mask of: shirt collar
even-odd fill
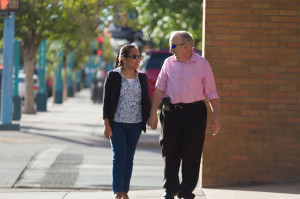
[[[121,69],[123,66],[122,65],[119,67],[114,69],[114,70],[112,71],[117,72],[121,74]],[[137,74],[142,73],[143,73],[141,70],[137,69],[136,72]]]
[[[192,56],[188,59],[184,61],[180,61],[182,62],[187,63],[192,63],[196,62],[196,54],[194,50],[192,50]],[[173,55],[173,61],[172,59],[173,62],[177,61],[179,60],[177,60],[175,55]]]

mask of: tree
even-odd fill
[[[144,35],[148,38],[154,42],[154,46],[161,47],[168,47],[169,37],[169,33],[173,30],[186,30],[192,33],[195,40],[195,48],[201,48],[202,34],[202,0],[134,0],[134,6],[138,12],[139,22],[142,26]]]
[[[33,83],[33,78],[34,65],[36,61],[38,46],[41,41],[47,37],[46,30],[51,29],[57,21],[57,18],[55,17],[59,11],[59,4],[53,4],[49,1],[20,0],[20,9],[16,12],[15,25],[15,37],[21,39],[23,44],[22,46],[24,54],[24,66],[26,75],[25,84],[26,94],[25,92],[24,111],[25,113],[34,114],[35,112],[34,102]]]
[[[101,0],[71,0],[67,1],[41,0],[20,0],[20,9],[16,12],[15,25],[15,37],[21,40],[23,44],[24,58],[24,64],[26,76],[26,90],[24,106],[24,113],[35,114],[33,83],[33,74],[37,53],[39,43],[45,39],[60,39],[66,49],[71,49],[80,46],[86,49],[89,44],[91,37],[95,37],[96,33],[96,28],[101,22],[100,18],[103,7],[107,6],[114,2],[113,0],[99,1]],[[0,23],[4,23],[2,19]]]
[[[60,22],[55,24],[53,28],[53,33],[48,39],[59,40],[63,47],[63,61],[64,59],[63,68],[63,80],[64,99],[66,99],[68,95],[68,85],[67,76],[73,76],[73,74],[67,74],[72,71],[68,71],[67,64],[67,57],[69,52],[73,51],[76,57],[75,61],[83,60],[83,56],[91,53],[91,45],[92,41],[96,38],[97,34],[97,26],[101,23],[100,16],[99,8],[102,7],[102,3],[97,1],[74,0],[72,1],[62,1],[61,6],[63,11],[61,16],[59,16]],[[77,61],[75,66],[79,67],[80,66]],[[82,54],[84,51],[85,55]],[[80,59],[77,58],[80,57]]]

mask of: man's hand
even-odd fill
[[[213,114],[211,130],[213,135],[217,135],[217,134],[221,128],[220,117],[219,100],[217,99],[211,99],[210,101],[209,99],[210,106],[212,110]]]
[[[219,116],[215,117],[213,117],[211,126],[212,130],[211,128],[212,133],[214,136],[217,135],[217,134],[220,130],[221,129],[220,120]]]
[[[162,100],[164,93],[164,92],[156,88],[153,95],[152,100],[152,106],[150,116],[148,120],[147,125],[151,127],[153,130],[157,128],[158,124],[158,120],[157,113],[158,108]]]

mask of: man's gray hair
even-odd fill
[[[170,35],[170,40],[176,35],[180,35],[182,40],[182,42],[187,43],[192,49],[194,46],[194,42],[192,34],[186,31],[172,31]]]

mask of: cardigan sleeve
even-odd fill
[[[103,119],[108,118],[109,118],[111,109],[111,94],[112,78],[110,74],[112,73],[110,71],[107,75],[107,76],[104,83],[103,98]]]
[[[146,74],[145,75],[145,79],[144,79],[146,87],[146,99],[147,113],[147,117],[150,117],[151,105],[150,95],[149,91],[149,87],[148,78]]]

